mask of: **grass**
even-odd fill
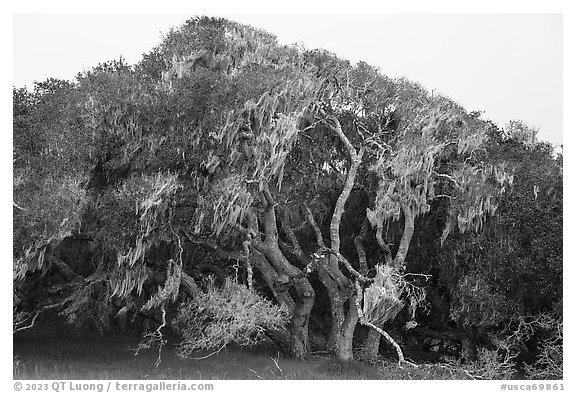
[[[90,379],[213,380],[231,379],[235,380],[258,379],[319,380],[341,379],[467,379],[466,374],[435,364],[423,364],[416,368],[406,365],[400,367],[394,359],[383,360],[374,365],[360,362],[341,362],[321,355],[311,356],[303,361],[284,356],[278,353],[274,346],[268,343],[256,348],[246,348],[230,347],[215,355],[203,360],[181,359],[175,356],[174,351],[175,340],[171,340],[164,348],[160,365],[156,369],[155,364],[158,354],[157,350],[142,351],[136,358],[130,348],[135,348],[139,341],[139,337],[126,335],[107,337],[27,337],[14,339],[14,379],[54,379],[61,380]],[[200,357],[206,353],[197,353]]]
[[[314,356],[304,361],[281,356],[271,345],[256,348],[227,348],[220,353],[203,360],[180,359],[175,356],[173,344],[169,343],[162,352],[162,361],[158,368],[154,367],[158,352],[153,349],[141,352],[136,358],[130,348],[134,348],[138,342],[138,337],[113,337],[69,338],[28,338],[24,340],[14,339],[14,378],[21,379],[151,379],[155,380],[172,379],[186,380],[251,379],[379,379],[379,371],[377,367],[356,362],[346,364],[330,359]]]

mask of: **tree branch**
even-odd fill
[[[47,310],[55,308],[62,305],[64,303],[62,302],[59,302],[45,306],[39,310],[34,314],[34,316],[29,324],[25,326],[13,327],[13,334],[24,330],[30,329],[34,327],[36,321],[40,314]]]
[[[439,177],[442,177],[447,179],[451,181],[455,184],[455,186],[459,188],[460,187],[459,183],[454,177],[447,174],[441,174],[434,171],[432,171],[433,174]]]
[[[13,207],[14,207],[22,211],[28,211],[28,210],[18,205],[17,203],[13,202]]]
[[[277,245],[278,239],[278,235],[277,222],[275,208],[273,198],[271,194],[267,185],[264,185],[263,194],[264,199],[266,203],[263,216],[264,234],[264,242],[270,246]]]
[[[390,265],[392,265],[392,254],[388,244],[384,241],[383,236],[383,223],[379,222],[377,225],[376,235],[376,239],[379,246],[384,253],[385,257],[385,264]]]
[[[186,239],[186,240],[192,243],[205,246],[209,248],[218,255],[221,259],[240,260],[243,258],[243,254],[237,251],[228,251],[223,249],[218,245],[216,241],[212,239],[202,238],[196,238],[191,236],[180,228],[180,232]],[[244,228],[242,228],[242,233],[248,234],[248,231]]]
[[[267,184],[264,184],[262,193],[264,197],[267,207],[274,207],[274,201],[268,186]]]
[[[399,363],[405,363],[406,361],[403,355],[402,351],[400,347],[390,335],[382,329],[367,321],[361,307],[360,302],[363,296],[363,292],[361,286],[357,280],[355,283],[357,293],[354,298],[354,302],[358,313],[359,319],[362,324],[371,328],[375,330],[379,333],[393,346],[396,351],[398,358]]]
[[[359,260],[360,269],[360,273],[365,276],[368,274],[368,267],[367,263],[366,252],[362,243],[365,238],[368,229],[368,225],[369,221],[366,217],[363,221],[361,229],[358,235],[354,238],[354,242],[357,252]]]
[[[247,285],[250,290],[254,289],[253,288],[253,273],[252,266],[249,259],[250,251],[249,249],[250,243],[249,239],[242,242],[242,244],[244,252],[244,257],[247,270]]]
[[[334,123],[332,129],[338,136],[347,148],[351,159],[351,165],[348,171],[344,187],[338,198],[332,218],[330,226],[331,246],[331,250],[337,254],[340,250],[340,225],[343,212],[344,214],[345,206],[355,182],[356,173],[361,163],[364,152],[363,148],[357,153],[355,149],[349,140],[343,132],[339,121],[335,118],[330,118]],[[334,274],[344,283],[348,281],[346,277],[342,274],[338,268],[338,260],[330,257],[330,267]]]
[[[327,248],[325,248],[320,250],[320,252],[325,253],[331,254],[332,255],[347,268],[347,270],[359,280],[366,283],[374,281],[372,279],[368,278],[361,274],[356,270],[353,267],[347,259],[340,253]]]
[[[193,278],[186,273],[187,272],[182,271],[181,273],[181,277],[180,286],[183,292],[186,294],[190,297],[192,297],[199,294],[201,290],[200,289]]]
[[[309,222],[313,229],[316,235],[317,243],[320,249],[321,248],[326,248],[321,231],[310,209],[307,205],[304,205],[305,214],[308,222]]]
[[[281,223],[282,225],[281,227],[283,231],[290,243],[289,247],[286,243],[285,246],[293,255],[298,256],[303,254],[303,252],[299,242],[293,230],[290,226],[288,222],[288,216],[286,208],[282,207],[280,211],[282,219]]]
[[[245,214],[246,222],[248,226],[247,232],[250,237],[251,243],[255,248],[261,252],[265,248],[266,248],[260,234],[258,227],[258,221],[256,215],[252,209],[247,209]]]
[[[410,244],[414,231],[414,215],[409,207],[402,203],[402,209],[404,213],[404,231],[400,243],[398,251],[394,260],[394,267],[399,269],[403,268],[405,260]]]
[[[329,124],[325,119],[324,123],[334,131],[345,146],[348,151],[350,155],[352,160],[354,160],[357,154],[355,149],[350,141],[346,136],[343,131],[340,123],[337,118],[331,116],[328,120],[334,123],[334,125]]]
[[[334,251],[338,252],[340,248],[340,231],[339,233],[341,218],[347,201],[354,184],[357,171],[361,162],[364,150],[362,148],[358,154],[357,154],[355,149],[343,133],[339,122],[335,120],[337,126],[333,128],[343,142],[348,148],[352,163],[347,175],[344,187],[338,198],[332,218],[330,226],[331,243],[331,247]]]
[[[57,267],[60,271],[65,280],[71,282],[80,282],[85,280],[84,277],[77,273],[64,262],[60,259],[52,255],[51,257],[52,261]]]

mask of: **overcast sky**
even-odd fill
[[[486,116],[500,125],[517,118],[540,130],[538,138],[562,145],[562,16],[558,14],[223,14],[219,15],[266,30],[277,36],[281,43],[301,43],[307,48],[323,48],[353,62],[362,60],[379,67],[383,73],[391,77],[404,76],[448,96],[468,109],[484,111]],[[72,80],[76,74],[101,62],[122,56],[130,63],[134,63],[160,42],[163,33],[194,15],[172,14],[14,14],[14,64],[13,85],[19,87],[52,77]]]

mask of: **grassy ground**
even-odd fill
[[[393,359],[380,361],[376,364],[369,364],[358,362],[341,363],[333,359],[317,355],[302,361],[279,355],[272,345],[267,345],[257,348],[227,348],[220,353],[203,360],[184,360],[176,357],[174,353],[174,344],[169,342],[162,352],[162,361],[158,368],[154,367],[158,352],[152,349],[142,352],[136,357],[130,349],[137,345],[139,338],[135,336],[81,338],[67,337],[30,337],[14,339],[14,379],[147,379],[160,380],[167,379],[190,380],[246,379],[449,379],[466,379],[464,374],[435,365],[421,365],[417,368],[407,366],[399,367]]]

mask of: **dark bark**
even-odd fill
[[[263,255],[253,248],[250,254],[251,264],[259,271],[268,287],[269,287],[273,295],[278,302],[287,306],[289,311],[292,312],[295,307],[295,302],[289,294],[285,287],[283,287],[283,283],[278,273]]]
[[[476,346],[473,339],[465,332],[449,330],[445,331],[439,331],[431,330],[421,327],[416,327],[410,330],[413,333],[424,337],[442,340],[448,340],[457,342],[461,345],[464,358],[469,361],[475,360],[477,352]]]
[[[358,256],[361,274],[366,277],[368,273],[368,267],[366,257],[366,253],[363,244],[365,238],[368,230],[369,221],[365,217],[359,234],[355,237],[354,241]],[[380,342],[380,334],[375,330],[370,328],[370,329],[364,343],[362,351],[365,358],[374,359],[378,354]],[[390,253],[388,249],[387,257]],[[381,238],[381,230],[380,232],[380,240]]]
[[[383,252],[385,257],[385,264],[390,266],[391,264],[392,266],[392,254],[390,249],[387,243],[384,241],[382,231],[383,233],[383,225],[382,223],[378,223],[376,233],[376,239],[379,246]]]
[[[370,328],[367,335],[363,349],[363,354],[365,358],[370,359],[375,359],[379,352],[380,343],[380,339],[381,335],[374,329]]]
[[[180,290],[184,292],[187,296],[192,297],[200,293],[200,289],[196,283],[193,278],[183,271],[181,277]]]
[[[186,296],[192,297],[200,293],[200,289],[196,283],[193,277],[192,277],[182,270],[181,276],[180,289]],[[148,278],[152,283],[160,285],[164,284],[166,281],[167,275],[165,271],[156,271],[148,267]]]
[[[292,354],[298,357],[302,357],[306,355],[309,349],[309,320],[315,298],[315,293],[310,283],[307,278],[302,278],[297,280],[295,287],[298,300],[295,305],[290,323],[291,341],[291,346]]]
[[[259,233],[254,213],[250,211],[247,216],[248,226],[252,234],[251,245],[266,259],[257,266],[263,274],[268,285],[275,291],[278,300],[290,307],[292,314],[289,327],[290,354],[300,358],[306,356],[309,346],[308,332],[309,318],[315,299],[315,293],[307,277],[295,266],[290,263],[279,247],[279,242],[276,213],[273,198],[268,188],[264,186],[263,195],[265,206],[262,218],[264,235],[263,240]],[[295,295],[291,296],[288,292],[288,288],[293,284]],[[279,282],[285,285],[281,288],[277,287]]]
[[[226,278],[226,276],[223,270],[217,266],[209,264],[200,264],[195,268],[193,269],[192,273],[195,273],[203,275],[207,275],[212,274],[214,275],[218,284],[222,285]]]
[[[66,282],[76,283],[84,281],[85,278],[81,275],[77,273],[67,264],[60,259],[53,255],[51,257],[52,262],[56,265],[60,273]]]

